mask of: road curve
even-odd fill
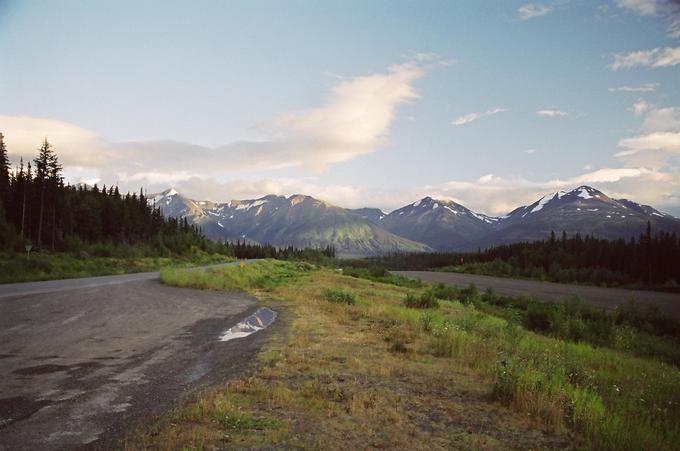
[[[179,398],[199,387],[224,380],[244,367],[267,335],[266,330],[243,339],[220,343],[219,336],[257,308],[256,299],[243,293],[212,292],[164,286],[158,280],[158,273],[139,274],[23,284],[3,285],[0,290],[0,450],[69,449],[106,449],[116,447],[117,440],[139,423],[166,410]]]
[[[413,271],[393,271],[394,274],[429,282],[449,284],[463,287],[473,283],[481,290],[491,288],[500,294],[511,296],[527,295],[543,300],[564,300],[576,294],[581,300],[592,305],[608,309],[612,309],[633,299],[637,303],[643,306],[656,305],[664,312],[675,319],[680,321],[680,294],[610,288],[565,284],[494,277],[481,275],[443,272]]]

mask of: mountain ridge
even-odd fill
[[[319,247],[334,245],[341,256],[379,255],[394,252],[461,251],[546,238],[552,231],[593,235],[607,239],[630,238],[643,232],[649,220],[653,229],[680,233],[680,219],[649,206],[626,199],[615,199],[590,186],[582,185],[569,191],[559,191],[547,194],[530,204],[518,207],[506,214],[498,217],[476,212],[454,201],[427,196],[388,213],[376,208],[346,209],[308,195],[298,194],[287,196],[269,194],[256,199],[232,200],[225,202],[198,201],[182,195],[174,187],[149,197],[149,202],[157,205],[165,216],[184,217],[201,228],[205,235],[214,240],[265,242],[276,246]]]

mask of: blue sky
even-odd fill
[[[31,158],[43,137],[48,136],[64,163],[68,180],[120,184],[123,188],[159,190],[172,186],[193,197],[221,200],[303,192],[349,207],[368,205],[391,209],[425,195],[449,197],[482,212],[499,214],[548,192],[588,183],[615,197],[629,197],[680,215],[680,6],[671,0],[643,0],[519,2],[507,1],[338,1],[160,2],[0,1],[0,125],[13,160]]]

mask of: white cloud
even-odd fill
[[[637,14],[642,15],[653,15],[657,14],[660,2],[659,0],[615,0],[615,4],[620,8],[627,9]]]
[[[518,10],[518,15],[521,20],[528,20],[546,15],[554,9],[550,6],[546,5],[537,3],[529,3],[521,6]]]
[[[680,64],[680,47],[671,48],[672,47],[657,48],[626,53],[614,54],[614,62],[609,66],[613,70],[618,70],[623,68],[646,67],[654,68],[665,67],[671,67]]]
[[[648,110],[649,109],[649,105],[644,99],[640,98],[634,103],[633,107],[633,111],[636,116],[638,116],[642,114]]]
[[[680,131],[680,107],[667,107],[665,108],[655,108],[650,110],[642,123],[641,130],[645,132],[672,131]]]
[[[536,149],[530,148],[532,149],[527,149],[522,152],[529,154],[533,154],[536,153]]]
[[[73,165],[99,171],[103,179],[108,177],[118,181],[154,180],[172,182],[188,178],[190,173],[216,177],[224,174],[245,171],[264,171],[294,166],[317,172],[334,163],[346,161],[377,150],[387,142],[390,127],[400,105],[417,98],[413,84],[426,70],[414,61],[390,66],[386,71],[340,81],[332,90],[325,102],[320,107],[286,113],[258,125],[256,129],[260,134],[259,141],[236,141],[223,146],[212,148],[180,142],[156,141],[108,142],[93,132],[62,121],[28,117],[0,116],[0,128],[5,134],[10,156],[17,160],[19,155],[32,159],[44,136],[51,142],[65,166]]]
[[[660,83],[646,83],[636,86],[624,86],[608,88],[608,92],[653,92],[659,87]]]
[[[680,132],[656,132],[637,136],[624,139],[619,142],[620,146],[627,149],[616,154],[618,156],[627,156],[635,154],[642,151],[650,151],[659,150],[671,153],[680,154]]]
[[[537,111],[536,112],[539,116],[553,118],[558,118],[567,117],[568,113],[561,110],[557,108],[545,108]]]
[[[680,3],[676,0],[615,0],[616,5],[633,13],[642,16],[655,16],[663,18],[668,24],[668,36],[676,38],[680,37]]]
[[[460,116],[451,123],[456,126],[459,126],[467,124],[486,116],[494,115],[499,113],[508,111],[508,109],[504,108],[497,107],[483,112],[476,112],[470,113]]]

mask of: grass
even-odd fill
[[[409,308],[432,309],[439,307],[439,303],[433,292],[428,290],[418,295],[408,293],[404,302],[404,305]]]
[[[422,449],[590,448],[595,449],[676,449],[680,439],[680,370],[656,358],[642,358],[625,349],[614,349],[527,330],[522,319],[498,316],[503,307],[481,302],[483,295],[472,288],[455,292],[445,287],[407,288],[344,276],[335,271],[283,262],[258,262],[243,268],[231,267],[214,271],[175,271],[184,274],[184,286],[246,290],[258,295],[263,303],[283,313],[290,326],[273,335],[258,354],[258,363],[248,372],[217,389],[210,390],[168,413],[147,429],[129,438],[127,449],[289,448],[348,449],[372,447]],[[428,292],[438,301],[439,308],[419,309],[405,307],[404,298],[409,294],[417,298]],[[354,303],[328,301],[328,293],[351,293]],[[270,272],[271,279],[265,279],[262,272]]]
[[[221,267],[193,270],[188,270],[180,268],[161,268],[161,281],[166,284],[183,287],[228,291],[236,291],[271,290],[278,286],[297,280],[301,274],[310,273],[315,267],[309,263],[301,262],[288,262],[270,259],[266,259],[249,264],[243,263],[235,267]]]
[[[167,257],[147,257],[135,255],[117,257],[97,256],[81,253],[49,253],[33,252],[28,259],[26,254],[8,253],[0,253],[0,283],[8,283],[49,280],[121,274],[140,272],[155,271],[168,266],[177,266],[204,265],[228,262],[235,259],[218,254],[210,254],[194,249],[190,254]]]
[[[343,289],[329,289],[324,289],[323,296],[326,300],[335,303],[339,303],[343,304],[353,305],[357,303],[357,297],[355,293],[351,291]]]
[[[345,266],[339,269],[343,274],[348,276],[370,280],[377,282],[412,288],[420,288],[424,285],[419,280],[408,278],[392,274],[384,267],[380,266],[363,267],[349,266]],[[342,264],[342,260],[338,263]]]

